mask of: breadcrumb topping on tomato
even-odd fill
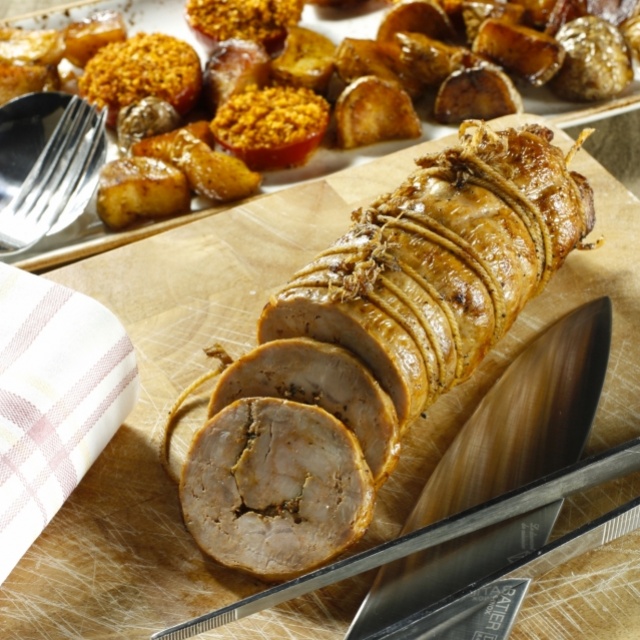
[[[324,98],[305,88],[283,87],[270,87],[263,89],[253,89],[233,96],[219,108],[212,122],[211,127],[215,136],[230,146],[240,149],[278,147],[304,140],[325,129],[329,116],[330,105]]]
[[[202,87],[202,71],[199,56],[191,45],[175,37],[159,33],[139,33],[122,42],[114,42],[103,47],[87,63],[84,73],[79,80],[79,92],[90,101],[100,107],[108,107],[111,115],[115,117],[121,108],[152,95],[171,104],[180,114],[184,114],[192,108],[197,100]]]
[[[297,24],[301,18],[304,0],[187,0],[185,7],[186,17],[192,28],[215,41],[221,41],[237,38],[264,43],[280,38],[287,27]]]

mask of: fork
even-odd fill
[[[69,204],[81,196],[88,200],[94,191],[97,180],[97,167],[95,161],[100,149],[105,127],[106,108],[96,118],[96,109],[78,96],[72,97],[46,145],[17,193],[0,213],[0,258],[24,251],[31,247],[49,232]],[[84,180],[87,170],[95,171],[95,176],[90,180]]]

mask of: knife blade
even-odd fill
[[[233,603],[152,634],[151,640],[183,640],[236,621],[279,604],[418,552],[436,546],[539,508],[582,491],[625,476],[640,469],[640,437],[580,461],[568,467],[501,496],[440,521],[376,546],[366,551],[333,563],[295,579],[275,586]],[[418,619],[425,612],[418,612]]]
[[[509,609],[513,601],[513,589],[531,581],[532,577],[541,575],[570,560],[611,542],[640,528],[640,496],[624,504],[572,531],[549,544],[524,556],[519,560],[468,586],[440,603],[412,615],[370,635],[366,640],[493,640],[501,635],[505,620],[504,611]],[[485,624],[481,627],[467,626],[463,623],[473,609],[479,611]]]
[[[575,462],[581,455],[594,418],[608,363],[612,318],[611,301],[605,297],[583,305],[552,325],[517,357],[485,396],[458,434],[427,482],[402,531],[405,534],[476,505]],[[346,640],[364,640],[397,621],[438,602],[467,585],[546,544],[562,505],[561,500],[486,530],[386,565],[380,569],[346,635]],[[510,586],[509,622],[502,625],[498,638],[506,639],[529,585],[527,580]],[[471,624],[469,616],[465,616],[465,625]],[[479,612],[478,625],[484,624]],[[462,607],[457,603],[457,616]]]

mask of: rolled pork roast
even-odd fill
[[[179,491],[185,524],[202,550],[220,563],[275,581],[297,576],[332,560],[361,538],[371,520],[377,491],[394,467],[407,425],[447,390],[469,377],[490,348],[505,334],[529,299],[541,292],[552,275],[592,229],[595,223],[592,190],[584,177],[570,170],[564,153],[552,143],[552,131],[536,124],[496,131],[482,122],[470,121],[461,125],[456,146],[417,159],[417,169],[395,190],[352,214],[353,222],[347,233],[300,271],[268,301],[258,322],[258,345],[224,370],[212,394],[207,422],[195,436],[182,471]]]

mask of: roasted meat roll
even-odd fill
[[[222,563],[271,579],[295,576],[335,557],[361,536],[372,516],[373,495],[393,465],[406,425],[442,394],[469,376],[492,345],[505,334],[529,299],[541,292],[548,280],[595,225],[593,194],[585,178],[568,169],[568,158],[552,142],[553,132],[536,124],[496,132],[483,123],[472,121],[462,124],[457,146],[417,159],[417,169],[395,191],[354,212],[350,230],[303,268],[268,301],[258,321],[258,346],[230,366],[220,378],[211,398],[208,422],[194,439],[182,476],[181,497],[186,524],[205,551]]]
[[[354,213],[354,224],[346,234],[293,277],[267,304],[259,321],[258,342],[302,336],[339,344],[361,357],[394,400],[400,422],[412,419],[446,390],[468,377],[492,345],[506,332],[528,300],[538,294],[569,253],[592,228],[595,221],[591,189],[584,178],[569,170],[562,151],[551,143],[552,131],[537,125],[493,133],[486,125],[469,121],[460,128],[460,145],[417,160],[419,168],[397,190]]]

